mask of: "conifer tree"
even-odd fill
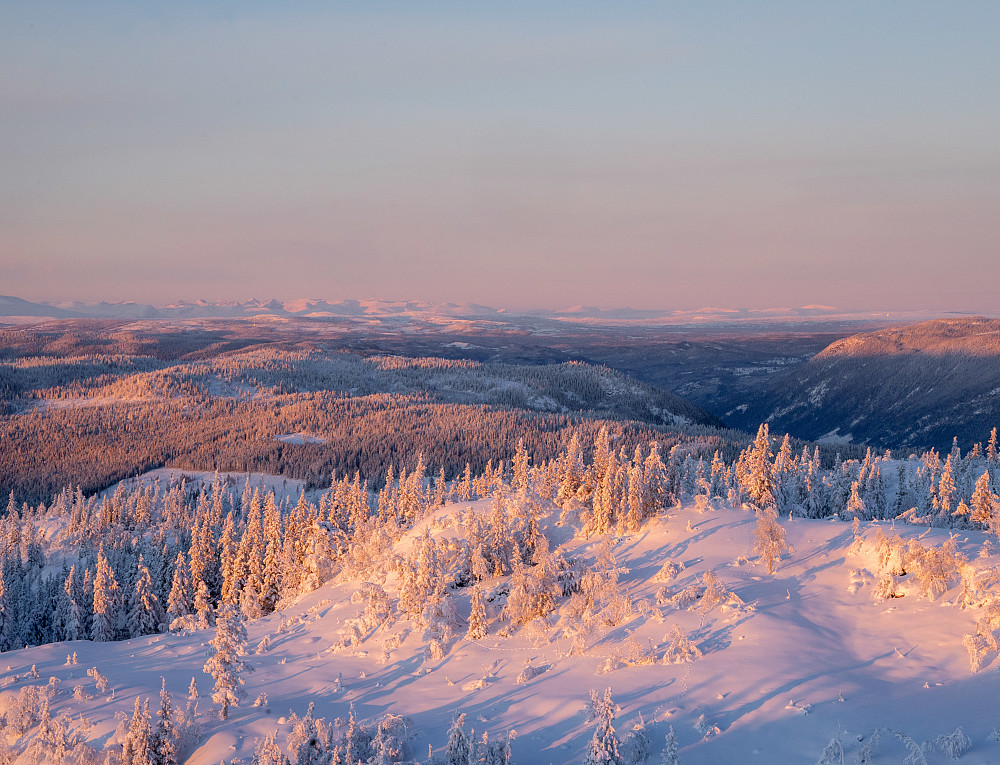
[[[945,462],[937,488],[936,501],[934,505],[935,509],[938,509],[942,518],[946,518],[951,515],[952,509],[952,505],[956,490],[953,474],[952,458],[950,454]]]
[[[458,498],[463,501],[470,501],[472,498],[472,489],[471,464],[467,462],[463,473],[457,487],[458,494]]]
[[[166,618],[165,614],[153,590],[151,575],[140,554],[137,570],[138,571],[135,586],[132,591],[130,597],[129,611],[127,619],[131,637],[136,637],[161,631]]]
[[[770,441],[767,423],[763,423],[759,427],[755,440],[741,455],[738,463],[741,486],[753,502],[759,506],[775,504],[775,496],[772,471]]]
[[[174,572],[172,584],[168,599],[167,613],[170,618],[171,623],[175,620],[191,613],[191,605],[193,594],[191,589],[190,572],[183,553],[179,551],[174,564]]]
[[[623,760],[619,752],[620,742],[614,728],[615,705],[612,699],[610,688],[607,688],[602,698],[598,696],[595,690],[591,690],[590,713],[590,720],[597,723],[584,760],[584,765],[623,765]]]
[[[665,739],[665,746],[662,753],[661,760],[661,765],[679,765],[678,750],[678,744],[676,735],[673,727],[671,724]]]
[[[123,743],[122,758],[122,765],[154,765],[151,756],[151,736],[150,717],[148,707],[148,698],[143,703],[137,698],[127,734]]]
[[[75,563],[70,569],[64,583],[63,590],[65,595],[66,611],[63,620],[63,632],[65,640],[70,641],[81,639],[85,632],[85,618],[78,601],[76,567]]]
[[[670,488],[670,479],[667,468],[663,461],[659,451],[659,444],[654,441],[650,443],[650,450],[643,464],[643,485],[644,489],[643,510],[643,518],[650,518],[676,500]]]
[[[200,582],[204,581],[206,585],[216,577],[216,568],[213,531],[209,525],[210,518],[207,509],[195,524],[192,533],[192,540],[189,551],[190,579],[192,591],[196,591]]]
[[[239,603],[240,590],[242,586],[242,568],[239,563],[238,544],[235,522],[231,511],[226,515],[220,540],[220,575],[222,581],[220,595],[220,604],[235,604]]]
[[[103,642],[117,640],[120,634],[121,610],[122,609],[119,585],[104,553],[103,543],[98,552],[97,572],[94,579],[94,590],[93,623],[91,631],[92,640]]]
[[[173,709],[171,699],[165,688],[165,679],[161,678],[160,707],[157,713],[157,722],[151,738],[151,765],[177,765],[178,761],[179,736],[173,716]]]
[[[239,701],[245,696],[243,673],[252,671],[252,667],[241,658],[246,655],[246,631],[240,614],[233,606],[225,606],[220,612],[216,624],[216,634],[210,644],[215,651],[202,670],[211,676],[214,682],[212,700],[220,706],[220,719],[227,720],[230,708],[239,705]]]
[[[260,603],[261,612],[265,615],[273,611],[279,599],[281,587],[282,537],[281,518],[276,508],[272,495],[267,503],[265,510],[263,531],[266,542],[266,547],[263,563],[263,569],[261,574]]]
[[[460,714],[453,718],[448,734],[448,739],[445,749],[445,765],[468,765],[472,760],[474,746],[465,730],[465,714]]]
[[[987,469],[977,481],[971,500],[970,520],[986,526],[990,532],[1000,537],[1000,499],[990,489],[990,473]]]
[[[266,735],[263,739],[259,739],[256,744],[251,765],[289,765],[289,761],[282,753],[280,748],[276,742],[276,737],[277,731],[272,731]]]
[[[289,735],[288,740],[289,751],[292,756],[294,765],[326,765],[325,747],[321,739],[314,713],[314,703],[310,702],[306,715],[298,720]]]
[[[850,496],[845,510],[848,518],[866,519],[866,509],[865,504],[860,495],[859,488],[859,481],[856,481],[851,484]]]
[[[15,646],[16,640],[15,636],[17,629],[17,607],[12,596],[11,589],[7,584],[6,565],[0,565],[0,651],[6,651],[19,646]]]
[[[198,629],[207,629],[213,624],[213,612],[206,583],[203,581],[199,583],[194,600],[194,612],[197,617],[196,625]]]
[[[488,633],[488,623],[483,594],[480,586],[476,585],[472,588],[471,605],[471,610],[466,637],[472,640],[480,640],[486,637]]]
[[[757,513],[757,522],[754,533],[755,537],[754,551],[758,554],[765,565],[769,574],[773,574],[781,555],[787,548],[784,529],[777,520],[777,512],[773,504],[758,508]]]

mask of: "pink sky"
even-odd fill
[[[994,7],[963,3],[909,7],[863,4],[818,8],[788,4],[610,9],[443,6],[372,11],[301,8],[294,12],[180,4],[170,10],[99,4],[14,8],[0,33],[0,164],[0,292],[37,300],[136,300],[381,297],[475,302],[517,308],[587,304],[652,308],[826,304],[852,308],[996,311],[1000,263],[1000,114]]]

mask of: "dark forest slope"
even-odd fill
[[[803,439],[838,438],[885,447],[950,446],[955,435],[964,447],[985,439],[991,428],[1000,423],[1000,320],[975,317],[937,320],[851,336],[834,342],[807,363],[773,380],[752,400],[726,414],[726,422],[733,427],[749,428],[766,420],[775,432],[788,432]]]

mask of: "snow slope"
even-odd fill
[[[957,584],[935,600],[920,599],[913,588],[902,587],[905,597],[874,601],[874,556],[851,553],[852,527],[839,521],[782,520],[790,547],[771,576],[755,561],[753,513],[740,509],[684,506],[650,521],[638,533],[613,539],[615,561],[629,570],[620,576],[619,591],[632,599],[615,624],[598,624],[577,637],[564,634],[571,621],[558,610],[544,628],[536,622],[505,638],[498,634],[501,597],[488,604],[490,635],[481,641],[466,640],[461,626],[442,660],[427,659],[420,628],[405,621],[377,628],[352,647],[350,623],[365,607],[351,599],[362,583],[337,578],[275,613],[247,625],[251,648],[269,635],[270,649],[248,658],[257,670],[246,677],[247,699],[224,723],[211,713],[210,678],[202,673],[212,631],[150,636],[108,645],[81,640],[14,651],[4,655],[0,710],[8,708],[20,687],[57,682],[51,712],[93,721],[85,737],[98,748],[115,741],[116,713],[131,712],[136,696],[156,700],[162,675],[177,704],[182,704],[193,676],[202,690],[199,708],[204,737],[187,759],[193,765],[250,760],[255,739],[277,729],[283,743],[291,712],[303,715],[311,701],[325,718],[346,717],[352,702],[360,720],[372,721],[389,712],[412,719],[411,759],[426,759],[428,744],[440,752],[453,714],[464,711],[468,725],[493,737],[515,728],[514,760],[522,765],[580,763],[592,731],[584,710],[590,689],[610,689],[620,709],[615,724],[621,737],[643,716],[654,747],[649,762],[657,762],[670,724],[680,740],[680,763],[815,763],[831,738],[840,737],[850,762],[861,738],[883,725],[922,743],[963,726],[974,746],[961,760],[971,763],[1000,762],[1000,744],[989,738],[1000,718],[991,703],[1000,688],[995,659],[973,676],[961,637],[975,629],[977,609],[959,609]],[[423,520],[395,544],[398,554],[410,550],[426,527],[435,538],[460,537],[466,504],[446,506]],[[555,552],[590,563],[598,557],[603,539],[574,537],[571,528],[557,525],[555,508],[545,531]],[[707,571],[740,600],[711,603],[705,596],[687,606],[673,596],[703,581]],[[980,555],[985,534],[966,531],[954,541],[978,570],[999,564],[996,555]],[[675,625],[703,654],[689,663],[663,663]],[[901,762],[906,754],[903,742],[887,736],[874,762]],[[95,666],[111,681],[107,692],[98,693],[86,670]],[[461,617],[468,617],[470,587],[453,590]],[[949,538],[944,530],[924,530],[921,545],[940,544]],[[683,566],[674,580],[656,574],[670,560]],[[523,683],[517,680],[528,665],[544,671]],[[948,761],[931,745],[925,753],[929,763]],[[93,699],[76,701],[71,689],[79,683]],[[903,539],[918,537],[920,528],[899,527]],[[394,597],[396,580],[392,573],[383,586]],[[481,584],[494,592],[507,578]],[[482,500],[473,509],[489,513],[490,500]],[[250,706],[265,691],[267,705]],[[640,663],[648,652],[656,663]],[[78,664],[65,664],[74,651]]]

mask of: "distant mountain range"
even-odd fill
[[[77,301],[56,303],[31,302],[14,296],[0,296],[0,316],[67,318],[131,319],[246,318],[262,315],[272,315],[284,317],[315,317],[332,316],[343,317],[431,315],[461,317],[477,317],[503,313],[504,311],[470,303],[458,304],[448,303],[434,304],[417,301],[345,300],[333,302],[317,299],[301,299],[288,301],[260,300],[209,302],[201,300],[180,302],[158,306],[127,301],[114,303],[101,302],[89,303]]]
[[[808,361],[784,374],[774,375],[743,404],[721,415],[732,427],[751,428],[764,421],[771,423],[771,432],[789,432],[800,438],[834,442],[851,442],[883,447],[949,446],[954,436],[965,446],[986,441],[993,426],[1000,426],[1000,320],[976,317],[959,319],[943,319],[848,336],[833,343]]]
[[[370,299],[362,300],[350,299],[331,301],[321,299],[221,301],[184,301],[163,305],[156,305],[131,302],[31,302],[15,296],[0,296],[0,317],[71,319],[85,318],[135,320],[162,319],[245,318],[266,315],[288,318],[384,318],[417,319],[438,318],[514,320],[516,316],[576,323],[623,325],[686,325],[745,324],[788,322],[910,321],[929,318],[928,312],[885,313],[866,311],[847,311],[833,307],[812,305],[795,308],[772,308],[766,309],[707,307],[691,310],[656,310],[578,306],[558,310],[548,309],[517,311],[471,303],[434,303],[422,301]]]

